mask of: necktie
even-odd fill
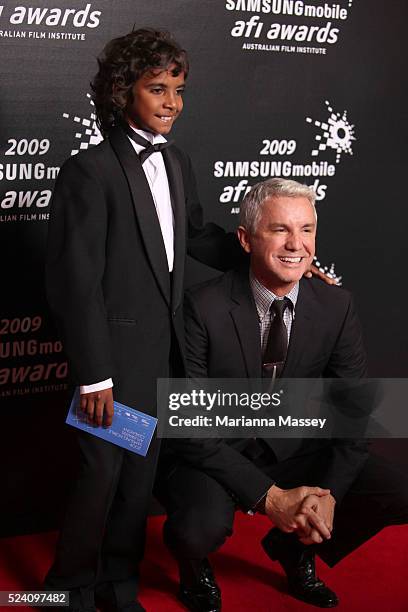
[[[154,152],[159,152],[173,144],[174,141],[167,141],[162,143],[154,144],[151,143],[146,139],[132,129],[127,123],[123,123],[122,126],[128,135],[133,141],[141,146],[145,147],[138,155],[142,165]]]
[[[271,378],[275,378],[280,376],[282,372],[286,358],[288,341],[287,336],[287,329],[283,317],[284,312],[286,308],[290,307],[290,302],[286,297],[282,300],[274,300],[270,308],[271,315],[274,314],[274,317],[271,323],[266,346],[263,357],[263,377]]]
[[[266,382],[269,392],[271,392],[276,378],[280,375],[283,370],[287,352],[287,329],[283,319],[284,310],[292,305],[288,297],[281,300],[274,300],[270,308],[270,312],[274,317],[271,323],[266,346],[263,357],[262,375]],[[273,451],[277,441],[273,439],[273,445],[270,445],[261,439],[253,438],[248,440],[242,452],[248,458],[252,461],[256,461],[261,458],[266,449],[272,448]],[[288,442],[285,439],[284,446]]]

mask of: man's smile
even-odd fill
[[[282,263],[293,264],[299,264],[303,259],[303,257],[298,257],[282,256],[278,256],[278,258]]]

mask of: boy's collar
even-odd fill
[[[166,138],[164,138],[164,136],[160,134],[154,134],[150,132],[144,131],[146,130],[137,129],[132,126],[129,124],[132,130],[133,130],[151,143],[153,144],[157,144],[167,142]]]

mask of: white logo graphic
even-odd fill
[[[323,134],[317,134],[314,139],[319,142],[318,148],[312,150],[311,156],[318,156],[319,152],[324,151],[328,148],[336,150],[336,163],[340,163],[341,153],[353,154],[352,147],[352,141],[357,140],[354,136],[354,125],[350,124],[347,119],[347,112],[345,109],[342,115],[334,111],[327,99],[325,102],[329,112],[329,118],[325,121],[312,120],[310,117],[305,117],[308,124],[313,122],[315,126],[321,128]]]
[[[95,28],[100,24],[101,10],[91,11],[92,4],[88,2],[84,8],[79,10],[70,8],[63,9],[59,8],[20,6],[14,7],[13,13],[9,17],[10,24],[17,25],[23,24],[32,25],[45,25],[49,27],[64,26],[79,28],[87,27],[88,28]],[[0,6],[0,17],[3,10],[4,6]]]
[[[71,151],[71,155],[75,155],[81,150],[85,150],[92,146],[96,145],[102,141],[103,137],[96,123],[96,115],[93,109],[94,105],[90,94],[86,94],[91,106],[90,113],[88,118],[82,118],[78,116],[73,116],[72,118],[74,122],[79,124],[83,129],[75,134],[75,138],[83,141],[79,143],[79,148],[74,147]],[[67,113],[63,113],[63,118],[69,119],[70,115]]]

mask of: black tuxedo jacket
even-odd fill
[[[141,164],[128,138],[120,128],[112,128],[108,139],[97,146],[70,158],[62,167],[56,184],[52,202],[46,269],[46,283],[48,300],[57,320],[69,360],[74,384],[87,385],[113,377],[115,398],[145,412],[154,414],[156,409],[156,378],[169,376],[170,347],[179,346],[178,357],[183,355],[184,335],[182,309],[184,264],[186,252],[207,264],[224,270],[239,251],[237,240],[213,224],[202,227],[202,215],[190,159],[174,145],[163,151],[173,205],[175,236],[175,256],[172,280],[170,276],[161,232],[151,192]],[[178,374],[183,376],[183,369],[179,367]]]
[[[193,377],[232,378],[262,378],[262,365],[258,317],[249,283],[248,268],[230,272],[187,292],[185,309],[188,374]],[[299,291],[283,377],[290,378],[326,377],[333,378],[360,378],[366,374],[366,361],[361,329],[349,292],[334,286],[329,286],[319,280],[302,278]],[[184,459],[213,476],[236,496],[243,507],[252,508],[273,482],[238,451],[243,446],[240,440],[173,440],[171,445]],[[342,497],[362,466],[367,456],[367,446],[358,440],[305,440],[295,453],[299,455],[316,451],[330,444],[330,457],[323,479],[317,484],[330,488],[337,501]],[[286,458],[283,440],[264,439],[280,461]]]

